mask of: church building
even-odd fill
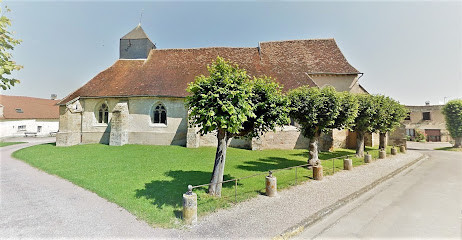
[[[305,85],[316,87],[333,86],[338,91],[347,91],[355,93],[368,93],[357,83],[362,73],[350,65],[333,39],[288,40],[284,41],[261,42],[255,47],[214,47],[187,49],[158,49],[139,25],[120,39],[120,58],[110,67],[98,74],[94,78],[59,102],[60,123],[56,146],[69,146],[78,144],[101,143],[112,145],[137,144],[166,145],[178,145],[190,147],[209,146],[216,146],[216,137],[212,134],[200,136],[196,129],[188,127],[188,112],[183,101],[187,95],[186,88],[198,75],[208,75],[207,66],[219,56],[237,64],[253,76],[267,75],[271,77],[284,86],[285,91]],[[281,149],[308,148],[308,140],[303,137],[295,126],[287,126],[274,132],[269,132],[259,139],[232,139],[231,146],[253,149],[264,149],[277,148]],[[326,134],[321,141],[327,142],[336,147],[346,147],[349,142],[357,139],[348,139],[348,131],[334,131],[330,134]],[[369,137],[369,145],[374,145],[373,138]]]

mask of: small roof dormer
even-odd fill
[[[156,45],[152,42],[144,31],[140,24],[120,39],[120,59],[147,59],[147,58],[151,49],[156,49]]]

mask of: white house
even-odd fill
[[[56,105],[59,100],[54,100],[20,96],[16,96],[0,95],[0,139],[17,136],[25,136],[26,133],[31,136],[48,136],[53,135],[59,130],[59,106]]]

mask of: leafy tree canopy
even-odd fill
[[[320,89],[316,87],[311,88],[308,86],[303,86],[289,91],[289,96],[291,103],[292,109],[290,113],[291,117],[301,126],[300,129],[303,135],[304,136],[311,139],[322,132],[327,132],[329,127],[336,127],[336,119],[340,113],[340,97],[333,87],[327,87]]]
[[[339,110],[339,114],[335,120],[335,123],[329,127],[334,129],[335,128],[340,130],[341,129],[351,129],[352,126],[357,116],[358,112],[358,108],[359,106],[358,101],[355,95],[349,92],[344,91],[346,92],[339,92],[338,94],[340,107]]]
[[[376,132],[377,130],[375,127],[377,126],[376,121],[378,120],[377,115],[378,108],[379,106],[375,99],[373,95],[365,94],[357,94],[356,97],[358,101],[359,106],[358,107],[358,113],[355,119],[354,124],[353,130],[360,132]]]
[[[452,100],[445,104],[443,108],[443,113],[445,116],[446,123],[446,127],[453,138],[461,138],[462,136],[462,99],[457,99],[459,100]]]
[[[377,107],[375,123],[376,124],[374,127],[378,132],[384,133],[392,131],[403,121],[409,111],[402,105],[397,101],[389,97],[382,95],[376,95],[372,97],[378,105]]]
[[[10,11],[6,6],[2,8],[1,4],[0,6],[0,60],[0,85],[3,90],[9,89],[17,83],[19,83],[19,80],[11,77],[10,76],[14,70],[18,70],[22,68],[22,66],[16,64],[16,62],[12,60],[12,54],[10,53],[14,48],[17,45],[22,41],[12,37],[12,32],[7,29],[11,24],[10,19],[5,16],[5,13]],[[0,0],[0,5],[2,1]]]
[[[267,76],[263,77],[250,79],[245,70],[239,68],[238,65],[233,65],[226,61],[219,56],[208,68],[210,76],[200,76],[196,77],[195,82],[190,83],[187,90],[191,95],[187,97],[186,103],[190,111],[189,117],[193,125],[198,125],[200,134],[205,134],[220,129],[226,130],[230,137],[242,136],[249,137],[256,137],[269,130],[274,130],[276,126],[282,126],[289,123],[288,112],[289,114],[289,100],[282,92],[282,87],[277,83]]]

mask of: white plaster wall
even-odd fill
[[[135,144],[170,145],[186,145],[187,123],[187,112],[183,98],[151,97],[134,97],[130,98],[112,98],[90,99],[81,99],[82,106],[84,110],[83,114],[82,131],[82,143],[98,143],[109,144],[110,124],[102,123],[98,123],[97,116],[100,105],[105,102],[108,105],[109,117],[109,123],[112,116],[112,112],[116,104],[120,102],[127,102],[129,111],[128,132],[128,144]],[[167,125],[163,124],[153,124],[151,120],[151,112],[153,107],[157,106],[158,103],[162,103],[167,108]]]
[[[37,136],[49,136],[49,133],[58,131],[59,125],[58,120],[54,119],[41,119],[37,120],[33,119],[25,119],[21,120],[4,120],[0,121],[0,138],[4,138],[18,136],[24,136],[24,132],[37,132],[37,127],[42,125],[42,129],[40,133],[37,133]],[[18,126],[25,125],[27,129],[24,131],[18,131]]]
[[[332,86],[338,91],[350,91],[352,86],[351,86],[357,77],[357,75],[310,75],[311,79],[321,88],[327,86]]]

